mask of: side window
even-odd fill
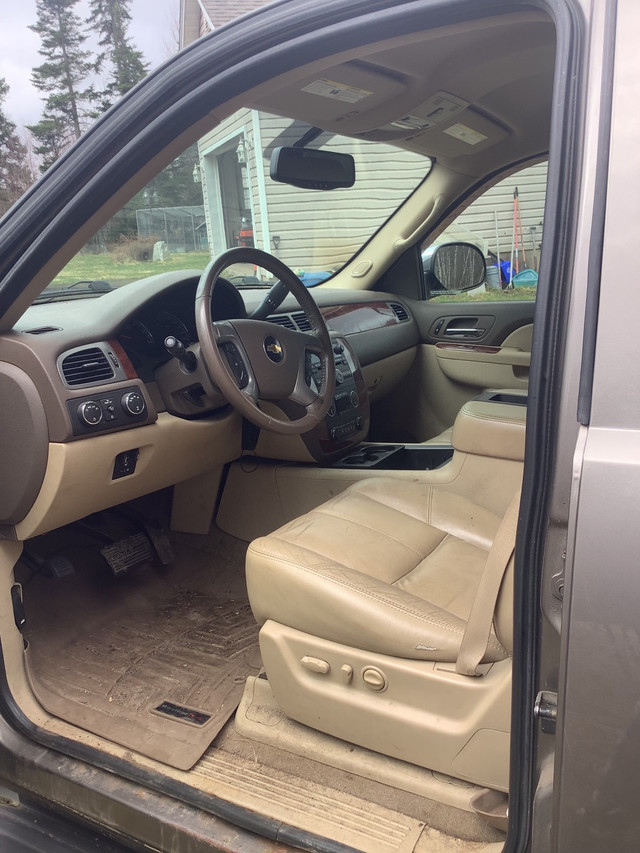
[[[458,301],[535,300],[541,247],[547,171],[547,162],[524,169],[499,182],[473,201],[433,242],[423,244],[421,251],[428,298],[441,302]],[[486,262],[486,277],[482,280],[480,256],[472,247],[479,250]]]

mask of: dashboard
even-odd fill
[[[32,305],[11,331],[0,334],[0,380],[6,412],[0,461],[6,486],[0,494],[0,532],[23,538],[143,494],[185,480],[239,457],[242,452],[242,422],[200,364],[195,318],[195,297],[200,271],[185,271],[160,274],[92,298]],[[309,459],[325,463],[368,435],[369,401],[363,370],[417,344],[420,336],[408,302],[392,295],[319,288],[312,293],[326,320],[333,343],[338,379],[333,405],[323,423],[303,437]],[[265,289],[240,290],[221,279],[211,299],[213,320],[247,319],[264,299]],[[289,297],[266,319],[299,332],[308,330],[308,321],[296,302]],[[188,375],[163,344],[170,334],[195,353],[199,369]],[[301,459],[286,436],[278,445],[279,458]],[[58,499],[62,492],[74,496],[74,503]],[[310,382],[315,368],[309,365]]]

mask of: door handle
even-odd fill
[[[447,328],[443,331],[444,336],[452,337],[456,337],[460,336],[465,337],[477,337],[483,334],[485,330],[476,328],[467,328],[453,327],[451,328]]]

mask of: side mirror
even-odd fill
[[[275,181],[306,189],[325,190],[351,187],[355,182],[355,161],[351,155],[327,150],[287,147],[281,147],[273,150],[270,163],[270,177]]]
[[[440,291],[451,292],[461,292],[473,289],[480,286],[485,281],[486,273],[486,264],[482,252],[473,244],[461,242],[456,242],[434,246],[428,249],[423,253],[422,258],[425,281],[429,294]]]

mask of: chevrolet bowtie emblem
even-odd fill
[[[282,346],[276,338],[272,336],[268,336],[264,342],[264,349],[267,356],[273,363],[280,363],[284,357],[284,351]]]

